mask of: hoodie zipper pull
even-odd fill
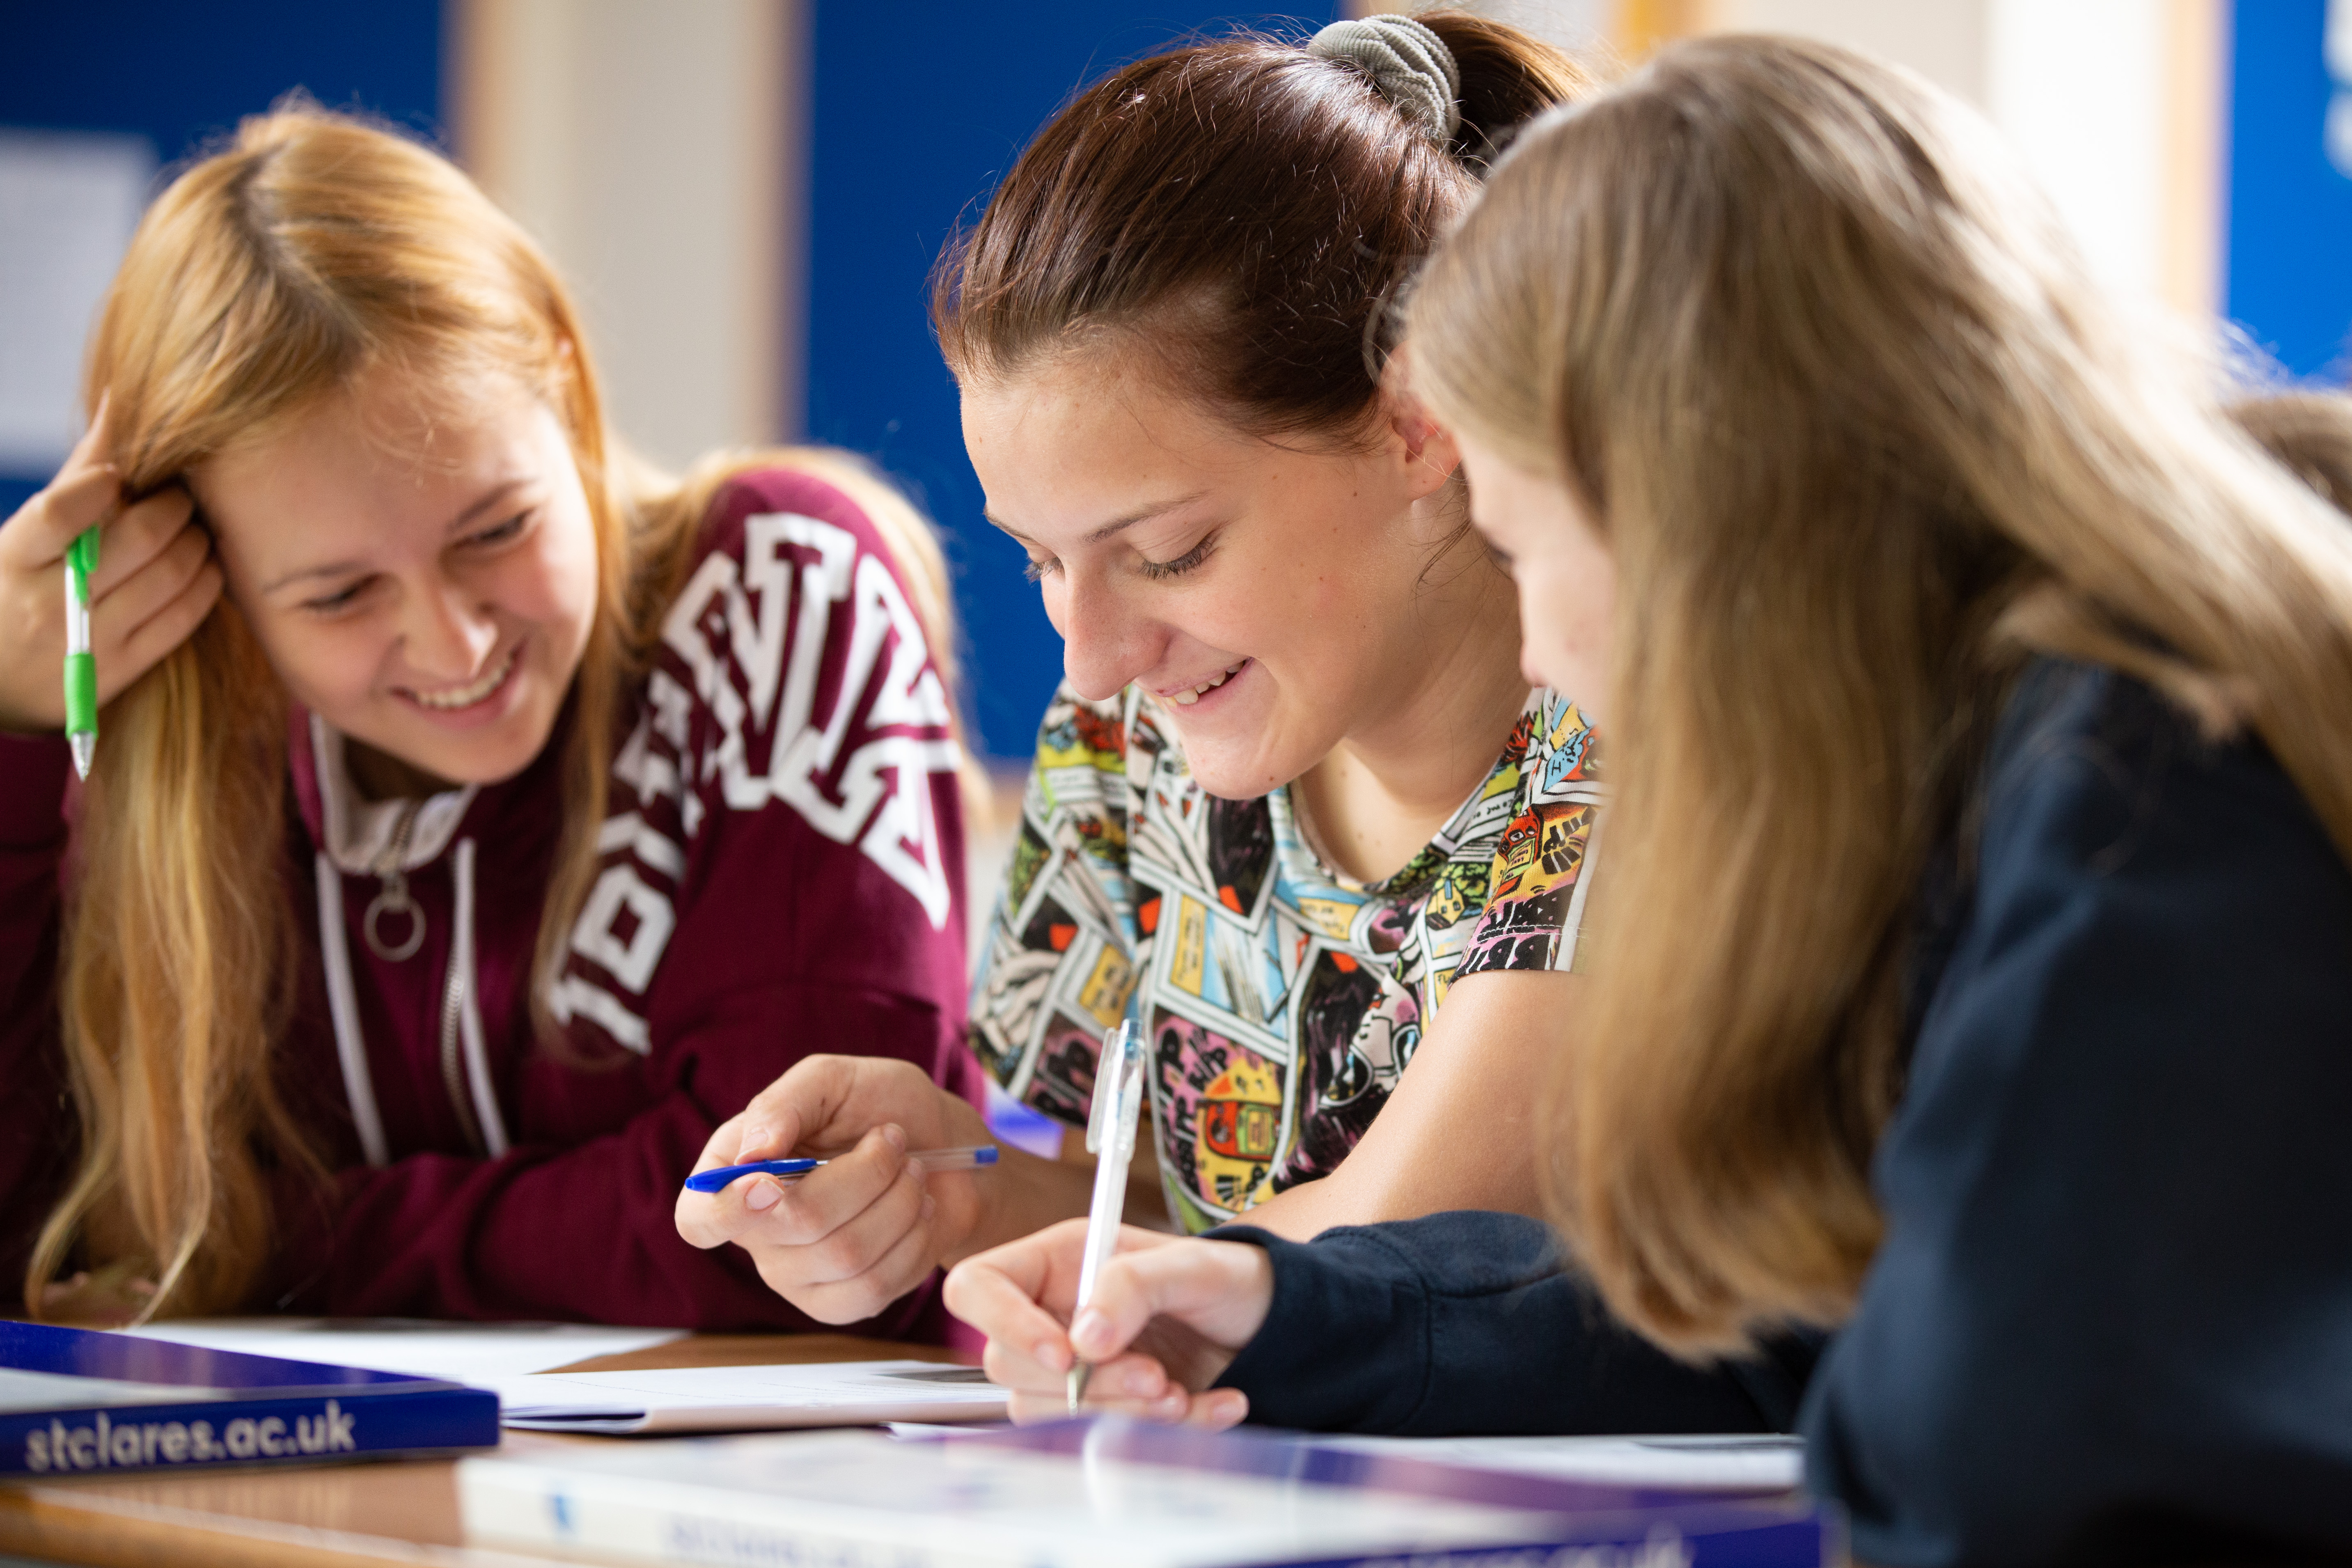
[[[389,844],[376,868],[383,886],[363,914],[362,935],[371,951],[381,959],[396,963],[414,956],[424,943],[426,923],[423,910],[408,890],[405,875],[401,866],[422,802],[413,800],[405,804]],[[380,921],[388,914],[406,921],[405,935],[396,943],[387,943],[380,933]]]

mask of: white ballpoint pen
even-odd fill
[[[1129,1169],[1135,1145],[1145,1082],[1144,1046],[1131,1020],[1124,1020],[1104,1038],[1098,1060],[1086,1145],[1097,1161],[1081,1271],[1072,1317],[1073,1324],[1090,1301],[1102,1266],[1114,1255],[1121,1225]],[[1077,1412],[1092,1369],[1084,1360],[1074,1360],[1066,1380],[1069,1412]]]

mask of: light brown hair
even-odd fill
[[[2288,470],[2339,511],[2352,513],[2352,396],[2333,393],[2289,392],[2246,399],[2230,407],[2231,417]]]
[[[1597,986],[1555,1093],[1557,1215],[1613,1310],[1665,1345],[1692,1354],[1737,1349],[1777,1323],[1833,1321],[1847,1310],[1881,1235],[1866,1165],[1901,1086],[1901,984],[1910,912],[1928,855],[1958,832],[1990,726],[2021,660],[2036,650],[2105,665],[2155,684],[2218,735],[2245,726],[2266,742],[2345,851],[2352,855],[2352,532],[2231,424],[2197,366],[2159,357],[2093,283],[2053,215],[1979,119],[1910,75],[1823,44],[1718,37],[1675,46],[1621,87],[1529,130],[1427,275],[1409,310],[1415,386],[1440,415],[1535,473],[1560,479],[1612,551],[1619,607],[1603,739],[1614,800],[1596,858]]]
[[[423,146],[360,120],[296,104],[244,122],[231,146],[185,170],[147,212],[113,282],[88,353],[85,406],[107,397],[112,460],[132,494],[158,489],[230,448],[264,440],[362,378],[394,375],[424,395],[494,375],[540,396],[562,417],[588,500],[596,539],[598,597],[561,762],[565,822],[538,931],[531,1005],[543,1038],[554,1038],[543,997],[594,870],[615,726],[714,492],[745,467],[785,465],[820,473],[863,506],[896,554],[944,675],[954,678],[947,579],[935,536],[912,507],[844,456],[814,451],[720,454],[675,481],[634,460],[610,437],[579,317],[541,250],[451,163]],[[241,1304],[270,1247],[269,1172],[326,1173],[314,1142],[278,1099],[271,1063],[288,1018],[298,952],[280,856],[287,829],[286,698],[234,605],[224,600],[192,638],[110,702],[81,805],[69,881],[60,980],[61,1030],[80,1122],[79,1168],[38,1237],[25,1285],[33,1313],[68,1258],[145,1274],[161,1285],[149,1310],[203,1313]]]

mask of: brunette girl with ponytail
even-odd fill
[[[1023,544],[1066,648],[1066,679],[1045,717],[1015,853],[974,987],[972,1045],[1008,1091],[1074,1129],[1085,1124],[1099,1037],[1124,1016],[1148,1042],[1157,1181],[1139,1183],[1128,1211],[1194,1231],[1240,1219],[1283,1237],[1468,1206],[1538,1210],[1541,1148],[1528,1113],[1582,1005],[1578,942],[1599,766],[1573,694],[1523,675],[1511,580],[1471,531],[1454,441],[1385,375],[1391,300],[1465,208],[1519,122],[1591,90],[1573,61],[1507,26],[1438,11],[1339,24],[1307,40],[1226,37],[1140,59],[1085,89],[1043,130],[940,268],[933,312],[992,521]],[[874,1211],[864,1185],[824,1173],[759,1214],[740,1189],[680,1212],[696,1239],[743,1241],[789,1299],[869,1310],[938,1263],[1086,1212],[1088,1172],[1070,1163],[1013,1169],[927,1222]],[[1737,1374],[1693,1372],[1601,1325],[1561,1352],[1587,1381],[1579,1419],[1601,1429],[1755,1427],[1790,1419],[1795,1380],[1769,1362]],[[895,1121],[917,1145],[980,1136],[965,1107],[889,1064],[817,1060],[796,1068],[751,1109],[729,1157],[751,1158]],[[1146,1406],[1182,1394],[1141,1366],[1105,1370],[1088,1397]],[[1324,1347],[1339,1376],[1379,1375],[1349,1342]]]
[[[814,1043],[891,1055],[928,1081],[961,1082],[959,787],[944,576],[928,525],[841,457],[814,451],[719,455],[677,480],[636,463],[607,431],[589,350],[563,287],[535,245],[445,159],[385,130],[299,105],[253,120],[155,200],[121,267],[89,351],[89,434],[58,477],[0,531],[0,936],[1,1248],[34,1314],[83,1319],[257,1309],[791,1328],[807,1321],[761,1288],[740,1254],[700,1255],[675,1237],[670,1205],[712,1127]],[[90,778],[72,794],[59,725],[59,554],[89,525],[103,529],[93,614],[103,716]],[[922,1331],[933,1303],[923,1294],[891,1305],[877,1331]]]

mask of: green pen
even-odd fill
[[[63,670],[67,733],[79,776],[88,778],[97,737],[97,687],[94,657],[90,649],[89,583],[99,562],[100,532],[94,526],[79,533],[65,554],[67,649]]]

